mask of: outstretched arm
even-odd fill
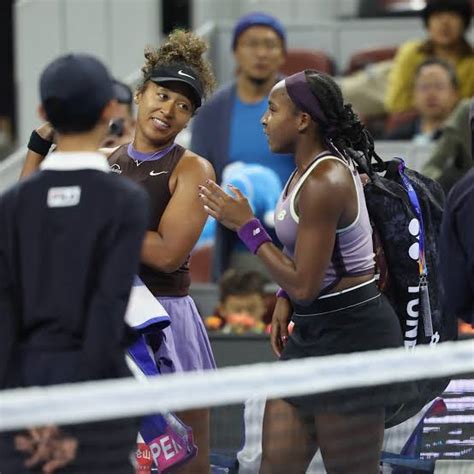
[[[24,164],[20,174],[20,180],[30,175],[37,170],[42,162],[46,155],[41,154],[34,151],[28,148]],[[51,125],[47,122],[46,122],[35,130],[40,137],[46,141],[52,144],[54,143],[55,131]],[[105,155],[105,156],[109,156],[116,148],[100,148],[99,151]]]
[[[276,282],[289,294],[292,299],[303,303],[312,301],[318,294],[324,277],[324,273],[330,262],[335,240],[336,230],[346,208],[348,199],[352,199],[354,191],[351,177],[346,170],[340,170],[343,165],[328,161],[321,164],[307,179],[301,189],[298,202],[299,214],[298,232],[294,260],[290,259],[271,242],[265,243],[258,248],[257,254],[263,262]],[[232,188],[236,198],[229,197],[219,186],[212,182],[201,189],[202,200],[209,214],[231,229],[237,230],[254,217],[246,198],[236,188]]]

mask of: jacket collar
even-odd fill
[[[110,170],[106,157],[102,154],[97,152],[63,152],[59,151],[52,153],[45,158],[40,165],[40,170],[69,171],[74,171],[79,170],[92,169],[105,172],[109,172]]]

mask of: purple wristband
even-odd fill
[[[290,298],[286,291],[281,288],[280,287],[276,293],[276,297],[284,298],[288,300],[290,300]]]
[[[272,240],[258,219],[254,218],[242,226],[238,231],[238,235],[241,240],[253,254],[257,254],[256,253],[259,247],[263,244],[267,242],[272,242]]]

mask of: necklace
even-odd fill
[[[147,153],[140,152],[134,148],[132,143],[130,143],[127,149],[128,155],[132,158],[138,168],[143,162],[159,160],[161,158],[171,151],[176,145],[175,143],[164,149],[155,152],[151,152]]]

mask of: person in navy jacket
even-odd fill
[[[272,153],[269,149],[260,121],[267,107],[268,97],[271,89],[282,77],[279,72],[285,61],[286,55],[286,32],[284,26],[277,18],[262,12],[251,12],[240,17],[234,26],[231,45],[236,65],[236,75],[234,80],[222,86],[201,108],[192,121],[192,133],[190,149],[210,161],[215,170],[218,183],[222,180],[225,167],[231,163],[240,162],[251,165],[256,164],[267,167],[277,174],[282,187],[292,172],[290,156]],[[266,268],[242,246],[233,234],[221,225],[217,225],[215,248],[213,254],[213,278],[216,282],[228,267],[249,270],[256,270],[266,274]],[[272,226],[266,226],[266,230],[274,237]]]
[[[453,312],[460,318],[474,326],[474,228],[472,218],[472,210],[474,206],[474,172],[472,168],[452,189],[448,196],[444,212],[440,238],[440,249],[439,253],[440,267],[440,273],[443,284],[444,305],[446,310]],[[470,122],[472,138],[472,152],[474,152],[474,98],[471,102]]]
[[[0,389],[18,387],[39,386],[131,376],[125,360],[125,349],[130,340],[124,317],[134,276],[138,269],[140,250],[148,219],[148,202],[144,191],[137,185],[110,173],[106,157],[96,151],[105,135],[116,106],[113,82],[105,66],[92,56],[73,54],[58,58],[46,67],[40,78],[41,114],[56,130],[57,149],[41,163],[40,170],[9,189],[0,199]],[[50,473],[61,466],[61,472],[133,473],[128,457],[136,442],[137,420],[121,420],[72,426],[25,433],[2,433],[0,437],[0,472],[31,472],[30,467]],[[42,154],[50,145],[34,131],[28,148]],[[51,449],[59,444],[62,449],[60,456]]]

